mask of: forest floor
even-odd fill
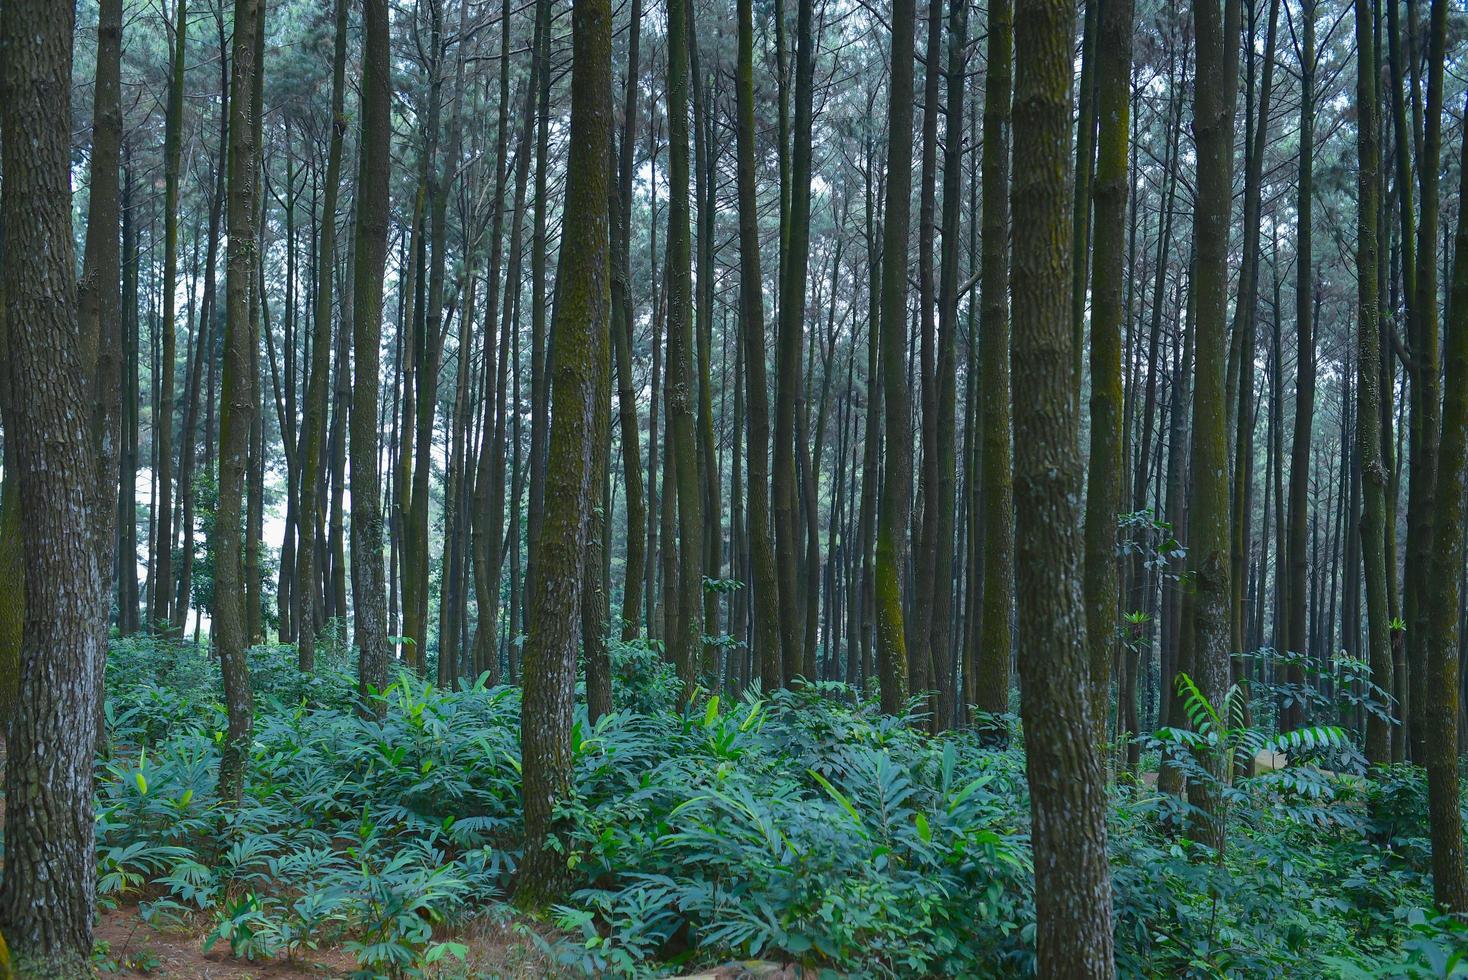
[[[264,980],[268,978],[349,976],[358,968],[355,957],[341,947],[328,947],[291,958],[279,956],[267,961],[254,961],[233,956],[227,943],[218,942],[205,951],[211,925],[202,921],[169,928],[157,927],[145,921],[136,903],[102,911],[94,933],[102,975],[151,976],[197,980]],[[550,978],[568,975],[538,948],[526,931],[537,926],[528,921],[503,921],[483,915],[446,937],[467,947],[466,959],[445,964],[440,972],[428,972],[427,976],[458,977]]]
[[[103,975],[168,977],[192,980],[275,980],[299,977],[345,977],[357,970],[355,957],[342,948],[330,947],[292,958],[279,957],[263,962],[234,957],[222,942],[205,951],[209,930],[203,923],[163,929],[146,922],[137,903],[101,911],[94,934]],[[469,950],[463,962],[454,961],[429,977],[550,978],[574,976],[544,954],[529,937],[528,930],[544,928],[530,919],[506,922],[485,916],[450,936]],[[751,959],[701,970],[676,980],[793,980],[804,975],[798,966]]]

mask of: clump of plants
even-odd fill
[[[737,957],[766,957],[857,976],[1023,975],[1033,971],[1034,902],[1022,731],[1001,749],[966,731],[933,738],[828,684],[676,707],[676,681],[652,645],[613,645],[616,713],[574,727],[575,780],[557,843],[576,882],[536,939],[567,971],[591,974],[658,974]],[[146,919],[204,922],[211,943],[244,958],[300,957],[329,946],[350,952],[364,977],[454,973],[466,952],[457,931],[478,915],[502,914],[521,850],[518,691],[466,682],[449,691],[404,674],[374,699],[381,716],[360,710],[351,665],[327,649],[311,677],[300,676],[289,648],[258,647],[250,655],[259,697],[244,801],[234,808],[215,796],[224,717],[217,666],[202,649],[132,640],[114,644],[108,676],[111,755],[99,767],[98,869],[103,902],[137,902]],[[1299,976],[1302,962],[1326,976],[1383,970],[1418,976],[1460,955],[1462,932],[1430,918],[1421,772],[1404,767],[1371,782],[1298,768],[1228,782],[1228,847],[1217,853],[1187,839],[1187,803],[1126,780],[1114,792],[1110,828],[1118,964],[1124,975],[1148,976]],[[1212,714],[1195,698],[1191,733],[1158,733],[1152,751],[1231,750],[1260,741],[1232,708]]]

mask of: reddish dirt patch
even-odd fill
[[[143,921],[136,905],[102,912],[95,931],[95,942],[106,945],[106,959],[116,966],[116,975],[185,978],[192,980],[261,980],[297,977],[338,977],[347,975],[357,966],[352,956],[338,947],[318,950],[292,960],[282,957],[267,961],[250,961],[232,956],[226,943],[216,943],[207,954],[203,948],[210,927],[202,921],[173,928],[157,928]],[[514,921],[503,921],[487,916],[475,920],[457,932],[440,938],[462,943],[469,948],[464,963],[450,957],[427,972],[429,976],[460,977],[552,978],[562,974]]]

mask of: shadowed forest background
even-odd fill
[[[1460,779],[1468,736],[1461,657],[1468,644],[1468,171],[1468,16],[1444,0],[0,0],[0,710],[6,735],[0,976],[320,970],[357,976],[673,975],[758,959],[708,975],[959,976],[1455,976],[1468,972],[1468,883]]]

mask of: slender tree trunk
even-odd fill
[[[159,400],[161,414],[155,417],[158,493],[156,511],[153,570],[148,582],[149,605],[148,620],[150,628],[164,628],[169,618],[173,542],[172,495],[174,372],[176,357],[175,302],[177,270],[179,177],[182,139],[182,118],[185,77],[187,0],[178,0],[175,10],[171,81],[165,118],[164,165],[165,169],[163,303],[161,326],[162,363]]]
[[[1193,13],[1197,55],[1193,127],[1199,156],[1194,228],[1197,252],[1193,286],[1196,306],[1196,361],[1193,413],[1189,556],[1193,579],[1193,678],[1202,692],[1214,705],[1222,705],[1230,684],[1228,448],[1224,383],[1227,352],[1226,296],[1233,145],[1233,110],[1238,0],[1228,0],[1225,14],[1215,0],[1197,0]],[[1202,759],[1215,778],[1190,782],[1190,797],[1201,813],[1196,827],[1201,839],[1217,849],[1223,846],[1222,793],[1228,760],[1215,751]]]
[[[1097,51],[1097,97],[1100,122],[1098,156],[1093,188],[1095,209],[1095,274],[1092,286],[1091,348],[1090,447],[1084,526],[1085,549],[1084,572],[1085,616],[1089,655],[1092,717],[1095,741],[1105,742],[1110,693],[1111,666],[1116,646],[1120,589],[1117,550],[1117,521],[1121,508],[1124,461],[1122,442],[1123,399],[1121,365],[1124,272],[1127,196],[1132,24],[1132,0],[1107,0],[1101,15]],[[1074,274],[1084,278],[1084,266],[1078,266]],[[1119,702],[1135,696],[1119,692]],[[1136,733],[1118,732],[1120,738]]]
[[[957,354],[961,204],[962,156],[965,128],[964,111],[968,4],[962,0],[950,0],[943,184],[942,249],[940,264],[938,342],[936,374],[938,428],[935,449],[937,457],[936,507],[923,526],[932,528],[934,561],[932,609],[928,637],[938,694],[934,718],[934,731],[943,731],[955,723],[957,702],[952,635],[955,537]]]
[[[1299,183],[1297,207],[1296,264],[1297,378],[1289,486],[1287,579],[1284,585],[1286,618],[1280,649],[1298,659],[1305,656],[1309,648],[1306,617],[1308,597],[1307,586],[1308,483],[1315,394],[1315,351],[1312,298],[1314,287],[1312,218],[1315,37],[1316,0],[1303,0],[1300,57],[1301,79]],[[1293,695],[1282,712],[1281,729],[1288,730],[1304,724],[1303,704]],[[1304,682],[1303,666],[1293,661],[1286,672],[1287,682],[1298,689]]]
[[[621,639],[625,642],[638,636],[638,623],[645,620],[642,607],[647,563],[647,508],[644,494],[636,395],[632,364],[634,305],[631,287],[631,220],[636,138],[638,81],[641,68],[639,55],[642,9],[642,0],[632,0],[629,24],[628,65],[624,88],[623,119],[617,185],[613,192],[618,209],[613,213],[612,293],[614,313],[612,336],[617,372],[619,432],[623,456],[623,477],[626,499],[626,553],[622,609]]]
[[[980,475],[983,517],[981,530],[983,563],[976,687],[978,710],[995,716],[1009,712],[1014,591],[1014,519],[1011,450],[1009,292],[1009,127],[1014,13],[1010,0],[990,0],[988,15],[987,66],[983,115],[982,184],[981,316],[979,334],[982,405],[980,409]],[[990,726],[995,735],[1004,731],[1004,724]]]
[[[330,364],[333,279],[335,267],[336,215],[346,123],[344,100],[347,19],[347,0],[334,0],[335,20],[331,99],[331,129],[326,170],[313,316],[312,353],[306,396],[306,412],[300,452],[300,502],[297,521],[301,531],[301,545],[297,552],[295,611],[298,634],[298,664],[303,671],[313,671],[316,634],[321,625],[314,616],[317,509],[323,446],[325,439]]]
[[[236,0],[233,48],[227,220],[226,305],[224,356],[221,384],[219,458],[219,495],[214,534],[214,552],[217,557],[211,637],[219,652],[224,677],[228,727],[221,764],[220,797],[237,804],[243,796],[245,768],[253,723],[253,698],[245,653],[250,642],[242,565],[245,486],[250,435],[256,401],[251,382],[251,294],[256,271],[258,241],[256,228],[259,150],[255,127],[255,76],[258,70],[256,35],[260,29],[261,7],[259,0]]]
[[[357,187],[353,338],[354,381],[350,416],[352,573],[355,641],[359,651],[359,693],[364,699],[386,687],[390,657],[386,625],[386,589],[382,559],[383,523],[378,466],[378,401],[382,298],[389,215],[389,173],[391,146],[391,79],[387,0],[365,0],[361,103],[360,167]]]
[[[913,40],[914,0],[895,0],[892,8],[891,71],[883,237],[880,336],[882,359],[886,449],[876,537],[875,586],[876,651],[880,678],[881,710],[889,715],[903,711],[908,695],[908,662],[904,630],[903,582],[906,576],[911,505],[912,456],[911,409],[904,367],[907,344],[906,292],[912,164]]]
[[[678,513],[678,557],[677,610],[666,610],[674,625],[667,630],[668,648],[682,680],[686,699],[697,683],[702,583],[703,530],[702,499],[695,425],[689,182],[688,89],[689,30],[686,4],[674,1],[668,12],[668,89],[670,201],[667,232],[668,338],[667,390],[669,441],[675,478]]]

